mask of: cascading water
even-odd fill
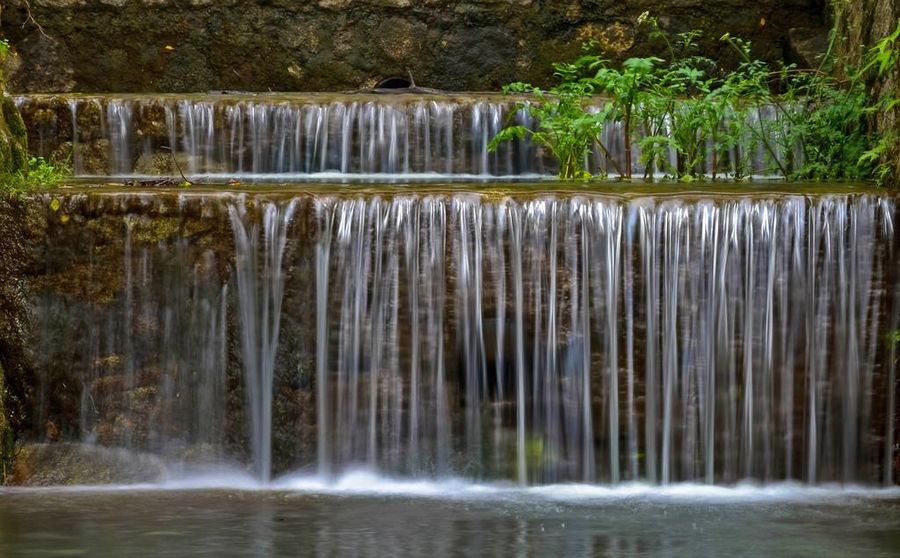
[[[83,439],[182,457],[192,444],[213,444],[225,459],[246,461],[259,478],[306,466],[328,477],[361,466],[396,475],[507,479],[525,484],[570,481],[612,483],[625,481],[730,483],[745,479],[892,483],[896,456],[896,348],[885,340],[900,324],[900,278],[897,266],[896,199],[879,194],[648,197],[626,198],[568,194],[498,198],[473,194],[329,196],[215,196],[187,192],[157,213],[195,228],[148,243],[147,201],[122,202],[118,217],[125,289],[87,313],[64,301],[73,294],[40,296],[36,307],[45,397],[61,384],[58,351],[70,351],[73,374],[84,387],[78,401],[82,418],[63,425]],[[91,263],[118,245],[110,239],[69,247],[90,274],[88,295],[109,282],[107,268]],[[61,340],[53,333],[58,322],[83,324],[65,331],[90,331],[83,341]],[[103,227],[71,223],[59,235],[96,235]],[[234,248],[213,242],[215,223],[222,220]],[[226,381],[229,365],[243,367],[243,381]],[[90,206],[79,211],[91,220],[112,210]],[[208,270],[230,256],[235,263],[217,276]],[[144,412],[156,418],[144,424],[131,416]],[[52,408],[44,416],[62,421]]]
[[[261,223],[254,222],[243,204],[229,207],[229,214],[233,230],[236,254],[235,265],[241,333],[241,340],[244,377],[249,409],[253,464],[257,477],[266,483],[271,477],[272,463],[272,408],[275,361],[279,341],[284,285],[283,263],[288,231],[295,212],[295,202],[283,207],[267,203],[262,210]]]
[[[628,203],[582,198],[484,203],[476,196],[320,201],[318,205],[321,227],[318,277],[329,277],[319,291],[320,342],[332,338],[329,348],[318,347],[328,364],[321,364],[320,423],[335,424],[335,434],[319,441],[328,470],[360,464],[391,470],[496,474],[535,482],[643,479],[665,483],[679,480],[732,481],[740,479],[875,480],[892,465],[879,440],[893,428],[891,362],[882,354],[887,313],[881,292],[897,279],[883,240],[893,238],[894,203],[869,197],[730,201],[726,203],[640,200]]]
[[[557,173],[550,153],[526,140],[500,144],[494,152],[489,149],[490,140],[509,123],[534,127],[535,121],[511,99],[487,95],[483,97],[346,95],[342,96],[213,96],[197,98],[148,97],[79,97],[61,102],[57,97],[37,95],[18,98],[18,103],[38,134],[37,153],[49,157],[56,144],[45,137],[71,141],[77,176],[113,175],[118,177],[179,176],[181,172],[197,178],[259,180],[342,179],[384,180],[538,177]],[[714,158],[712,143],[706,146],[705,172],[723,177],[734,173],[735,160],[745,160],[744,175],[773,176],[779,173],[763,145],[747,136],[742,154],[736,145],[726,157]],[[605,148],[595,147],[585,164],[593,174],[620,173],[626,148],[621,123],[609,122],[601,135]],[[774,107],[763,107],[749,114],[755,130],[778,121]],[[646,171],[637,148],[632,146],[632,173],[642,177]],[[93,153],[95,164],[85,168],[85,153]],[[47,125],[46,113],[55,114],[56,125]],[[667,157],[674,167],[676,155],[672,150]],[[782,142],[773,142],[772,148],[780,151]],[[103,163],[96,153],[107,152]],[[649,175],[658,174],[659,169],[649,169]],[[61,123],[71,121],[71,130]]]
[[[117,209],[93,207],[97,211],[89,226],[70,236],[64,234],[46,247],[46,267],[37,283],[40,291],[34,301],[34,351],[37,398],[32,419],[40,432],[57,431],[87,442],[154,453],[177,458],[189,453],[207,460],[221,459],[226,427],[227,308],[228,288],[216,278],[217,257],[210,251],[194,252],[192,240],[183,237],[160,243],[146,243],[148,230],[169,225],[137,214],[121,215]],[[66,413],[66,398],[78,403]],[[87,203],[86,197],[74,197],[72,202]]]

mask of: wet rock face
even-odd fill
[[[14,173],[23,168],[27,158],[27,146],[25,126],[12,99],[0,89],[0,173]]]
[[[25,421],[28,377],[31,371],[27,347],[29,339],[29,309],[24,278],[25,270],[31,263],[28,247],[30,240],[25,231],[35,224],[33,213],[19,200],[0,194],[0,485],[10,476],[14,453],[15,434],[23,429]]]
[[[2,365],[0,365],[0,485],[5,484],[7,477],[9,477],[12,471],[14,451],[14,437],[6,416],[5,399],[4,395],[5,391],[4,371]]]
[[[718,38],[726,31],[753,41],[758,55],[773,61],[783,59],[790,27],[822,28],[822,3],[815,0],[765,0],[749,3],[738,0],[642,0],[626,3],[603,0],[538,2],[534,0],[471,0],[467,2],[391,0],[247,1],[161,0],[88,2],[67,0],[31,1],[31,12],[47,36],[30,23],[22,0],[10,0],[2,18],[2,34],[11,39],[20,56],[10,75],[10,87],[17,92],[62,91],[201,91],[218,89],[323,91],[369,88],[388,77],[412,73],[418,85],[451,90],[490,90],[514,80],[541,82],[551,74],[551,63],[579,54],[582,42],[596,41],[612,59],[645,54],[655,50],[645,31],[636,27],[637,16],[647,10],[673,33],[697,28],[705,31],[704,53],[729,56]]]
[[[7,95],[5,88],[4,63],[8,55],[0,54],[0,175],[14,173],[23,168],[26,162],[27,154],[27,133],[21,116],[12,98]]]
[[[119,205],[113,200],[108,207],[89,203],[83,197],[34,197],[25,203],[42,214],[42,231],[33,247],[36,265],[28,270],[34,311],[32,352],[35,366],[25,407],[28,411],[22,437],[38,441],[83,439],[105,445],[186,456],[186,452],[201,452],[200,446],[221,440],[221,430],[199,424],[208,417],[192,411],[201,407],[193,388],[199,368],[219,365],[218,353],[199,353],[200,340],[173,331],[182,320],[205,323],[205,336],[221,340],[224,327],[219,312],[221,278],[227,275],[229,231],[220,210],[210,216],[194,205],[190,211],[179,211],[178,200],[167,196]],[[197,424],[204,436],[181,432],[175,424]],[[185,422],[177,419],[187,413],[193,416]],[[219,393],[212,387],[204,393]],[[216,348],[212,340],[204,346]]]
[[[29,352],[14,361],[27,375],[8,367],[6,377],[16,384],[19,441],[41,443],[38,453],[17,457],[11,482],[18,484],[54,484],[145,481],[154,479],[121,477],[118,468],[101,464],[117,457],[113,453],[85,456],[76,441],[160,456],[167,460],[195,464],[231,462],[248,462],[247,394],[244,385],[234,265],[233,233],[229,221],[229,208],[245,205],[252,211],[257,201],[237,196],[157,193],[121,196],[49,195],[29,197],[20,205],[32,218],[19,220],[19,234],[33,239],[20,261],[31,263],[15,269],[15,279],[28,282],[32,314]],[[296,469],[315,461],[315,405],[312,399],[313,338],[310,319],[315,302],[310,238],[315,227],[309,206],[295,218],[292,231],[302,240],[288,249],[286,264],[295,272],[285,288],[285,309],[273,396],[278,415],[273,435],[273,465],[277,473]],[[5,356],[3,343],[14,339],[0,327],[0,363]]]
[[[84,444],[58,443],[60,444],[26,444],[19,449],[11,483],[20,486],[50,486],[116,484],[147,482],[157,482],[163,480],[165,475],[165,466],[160,458],[150,455]]]

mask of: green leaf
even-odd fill
[[[645,57],[643,58],[629,58],[623,62],[623,67],[636,73],[646,74],[651,72],[656,64],[663,62],[662,59],[654,57]]]
[[[502,143],[509,141],[524,139],[531,131],[523,126],[511,126],[502,130],[489,142],[488,149],[491,152],[495,151]]]

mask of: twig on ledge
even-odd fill
[[[194,182],[188,179],[184,174],[179,164],[172,148],[168,146],[161,146],[161,149],[168,151],[170,155],[172,161],[174,165],[178,171],[184,183],[190,185],[194,185]]]

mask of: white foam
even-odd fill
[[[277,480],[272,485],[273,489],[280,490],[329,494],[399,496],[451,498],[484,496],[494,494],[502,494],[505,490],[503,485],[483,484],[475,483],[459,478],[446,478],[438,480],[416,479],[406,479],[383,476],[369,470],[354,470],[333,479],[328,479],[321,476],[297,475],[287,476]]]
[[[813,501],[845,498],[849,496],[896,498],[900,497],[900,487],[874,488],[857,486],[827,485],[812,486],[794,482],[785,482],[773,484],[742,483],[730,486],[689,483],[680,483],[662,486],[643,483],[626,483],[614,486],[608,485],[568,484],[537,486],[524,489],[528,494],[541,498],[564,501],[592,501],[634,499],[657,501],[667,501],[720,502]]]
[[[220,468],[189,471],[161,482],[125,485],[90,485],[31,488],[18,487],[0,488],[0,494],[7,492],[53,491],[62,492],[177,491],[209,490],[271,492],[344,496],[365,496],[527,502],[561,502],[591,504],[622,501],[729,503],[754,502],[837,502],[860,498],[887,499],[900,499],[900,487],[878,488],[850,485],[829,484],[812,486],[796,482],[761,484],[747,482],[729,486],[683,483],[662,486],[636,482],[608,485],[569,483],[522,487],[507,483],[478,483],[456,477],[433,479],[400,478],[382,475],[370,470],[361,469],[350,471],[336,477],[325,477],[313,474],[292,474],[281,477],[268,484],[263,484],[242,470]]]

